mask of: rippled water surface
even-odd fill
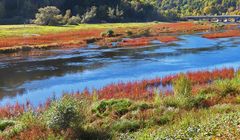
[[[13,103],[17,101],[21,103],[28,100],[35,104],[35,105],[43,102],[48,98],[54,95],[58,97],[67,92],[74,92],[80,90],[80,91],[87,87],[90,89],[95,88],[100,88],[105,85],[113,82],[146,79],[153,78],[157,76],[161,77],[162,76],[182,71],[205,69],[210,69],[222,67],[234,67],[236,68],[240,66],[240,37],[231,38],[213,39],[212,40],[203,38],[199,35],[184,35],[180,36],[181,40],[170,44],[163,44],[156,41],[154,45],[137,48],[113,48],[103,49],[91,44],[88,48],[80,49],[58,50],[59,49],[43,50],[10,54],[0,54],[0,104]]]

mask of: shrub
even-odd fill
[[[37,117],[34,113],[33,111],[26,111],[28,112],[24,112],[18,119],[19,121],[26,125],[32,125],[41,123]]]
[[[88,128],[86,129],[81,133],[78,132],[78,136],[79,134],[78,138],[80,138],[80,140],[111,140],[112,138],[112,136],[108,129],[101,128],[95,127],[91,128]]]
[[[190,108],[197,107],[195,108],[203,107],[202,103],[206,98],[207,100],[207,96],[203,94],[200,94],[195,97],[189,98],[185,105],[185,107]]]
[[[106,31],[101,33],[101,36],[104,37],[113,37],[114,35],[114,31],[111,29],[110,29]]]
[[[114,36],[114,31],[110,29],[106,32],[106,34],[109,38],[110,37]]]
[[[132,132],[137,130],[141,127],[141,123],[140,121],[132,120],[121,120],[116,122],[112,125],[112,129],[115,131],[120,132]]]
[[[3,126],[7,127],[3,129],[7,129],[1,133],[1,137],[2,136],[7,139],[11,139],[13,137],[27,128],[27,126],[22,123],[15,121],[10,122],[12,121],[6,121]]]
[[[180,74],[177,79],[173,82],[174,93],[176,96],[183,97],[189,97],[191,96],[191,92],[192,88],[191,82],[184,74]]]
[[[129,30],[126,31],[127,36],[132,36],[133,34],[133,32]]]
[[[0,131],[3,131],[8,127],[15,125],[15,121],[9,120],[1,120],[0,123]]]
[[[175,107],[175,108],[179,107],[183,107],[185,103],[186,99],[184,98],[172,96],[168,96],[168,97],[163,98],[163,105],[167,107]]]
[[[62,15],[58,15],[60,14],[60,10],[56,7],[52,6],[46,6],[48,7],[41,8],[39,9],[37,14],[36,15],[36,19],[34,21],[35,24],[42,25],[57,25],[61,24],[62,20]]]
[[[219,80],[218,80],[214,82],[215,88],[216,88],[221,92],[221,96],[224,97],[229,94],[237,94],[239,93],[240,79],[236,78],[233,79]]]
[[[73,127],[77,127],[81,125],[84,121],[84,112],[83,114],[81,103],[79,103],[75,98],[66,96],[61,99],[61,100],[53,102],[50,107],[45,113],[44,116],[44,120],[45,120],[48,127],[53,129],[56,130],[65,130],[68,128]]]
[[[81,19],[79,15],[75,16],[72,16],[72,17],[68,19],[67,24],[72,25],[77,25],[81,23]]]
[[[146,103],[142,102],[144,103],[138,103],[137,106],[139,110],[144,111],[142,110],[146,110],[152,107]]]
[[[177,114],[173,111],[167,110],[169,111],[164,112],[161,116],[158,116],[154,117],[154,122],[159,125],[164,125],[171,121],[172,120],[173,120],[175,114]]]
[[[129,108],[132,104],[132,102],[128,100],[124,99],[119,100],[113,99],[111,100],[103,100],[94,105],[92,111],[100,115],[109,115],[110,112],[114,112],[116,114],[120,116],[124,115],[127,111],[128,113]]]

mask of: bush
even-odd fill
[[[106,36],[110,37],[114,36],[114,31],[110,29],[106,31]]]
[[[167,107],[172,107],[176,108],[180,107],[184,107],[186,102],[186,98],[171,96],[167,96],[169,97],[164,97],[163,100],[163,105]]]
[[[28,112],[24,112],[18,119],[20,121],[24,124],[27,125],[35,124],[39,124],[39,120],[36,116],[33,111],[26,111]]]
[[[145,110],[152,108],[151,106],[146,103],[142,102],[143,103],[138,103],[137,105],[138,109],[142,111]]]
[[[48,127],[53,129],[56,130],[66,130],[66,129],[71,127],[72,128],[80,126],[84,121],[84,112],[83,114],[81,103],[79,103],[75,98],[66,96],[61,99],[61,100],[53,102],[50,107],[45,113],[44,115],[44,119]]]
[[[133,32],[128,30],[126,32],[127,36],[132,36],[133,34]]]
[[[61,24],[63,16],[58,14],[60,14],[60,10],[56,7],[52,6],[46,6],[48,7],[41,8],[39,9],[37,14],[36,15],[36,19],[34,21],[35,24],[42,25],[57,25]]]
[[[207,96],[204,94],[199,94],[194,97],[190,98],[189,98],[185,105],[185,107],[190,108],[197,107],[195,108],[203,107],[202,103],[206,98],[207,100]]]
[[[180,74],[177,79],[173,82],[174,94],[177,96],[182,97],[186,97],[186,98],[191,96],[191,92],[192,88],[191,82],[184,74]]]
[[[79,15],[75,16],[71,16],[73,17],[69,18],[67,24],[72,25],[77,25],[81,23],[81,19]]]
[[[95,127],[91,128],[88,128],[86,129],[81,133],[78,132],[78,136],[79,134],[78,138],[80,138],[80,140],[111,140],[112,138],[111,131],[110,133],[108,129],[107,129]]]
[[[160,116],[158,116],[154,118],[154,122],[159,125],[164,125],[168,123],[172,120],[173,120],[174,116],[176,113],[172,111],[165,111],[167,112],[163,112],[165,113]]]
[[[113,37],[114,35],[114,31],[111,29],[110,29],[106,31],[101,33],[101,36],[104,37]]]
[[[120,132],[133,132],[137,130],[141,127],[141,123],[140,121],[130,120],[122,120],[118,121],[112,125],[112,129],[115,131]]]
[[[236,78],[233,79],[219,80],[218,80],[214,82],[215,88],[216,88],[221,92],[221,96],[224,97],[229,94],[237,94],[239,93],[240,79]]]
[[[1,136],[2,136],[7,139],[10,139],[16,135],[23,131],[28,127],[22,123],[15,121],[6,121],[1,124],[2,126],[1,125],[2,129],[1,127],[2,130],[4,127],[4,131],[2,133],[1,131]]]
[[[132,102],[128,100],[124,99],[119,100],[113,99],[111,100],[103,100],[98,103],[95,105],[93,107],[92,111],[97,114],[100,115],[109,115],[110,112],[114,112],[116,114],[120,116],[124,115],[127,111],[128,113],[129,108],[132,104]]]
[[[4,131],[7,127],[14,126],[15,125],[15,121],[7,120],[1,120],[0,123],[0,131]]]

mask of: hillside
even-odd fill
[[[218,15],[225,14],[239,15],[240,13],[239,9],[240,5],[240,0],[117,0],[111,1],[105,0],[101,1],[95,0],[85,0],[81,1],[67,0],[13,0],[1,0],[0,5],[0,23],[6,23],[4,24],[15,23],[21,23],[28,22],[28,19],[31,19],[35,17],[35,14],[39,8],[51,5],[51,6],[55,6],[60,9],[62,13],[69,9],[71,10],[73,15],[82,15],[88,11],[93,6],[97,8],[95,18],[90,22],[117,22],[140,21],[147,21],[160,20],[164,21],[169,20],[176,20],[183,16],[188,15],[200,15],[209,14],[213,15],[218,14]]]

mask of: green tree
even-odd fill
[[[113,8],[109,7],[107,12],[110,19],[114,20],[121,19],[123,17],[124,13],[124,11],[119,9],[119,6],[115,7],[117,8]]]
[[[66,10],[66,12],[64,16],[63,17],[63,23],[66,24],[68,23],[68,21],[71,17],[71,10],[67,9],[69,10]]]
[[[35,24],[42,25],[58,25],[60,24],[62,20],[62,16],[60,15],[58,14],[60,14],[60,10],[57,8],[53,6],[46,6],[48,7],[41,8],[39,9],[37,15],[36,13],[36,18],[34,22]]]
[[[94,6],[90,8],[82,17],[81,22],[84,23],[88,23],[89,22],[96,17],[97,7]]]

